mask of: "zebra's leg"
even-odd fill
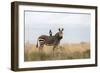
[[[39,51],[42,52],[44,45],[44,40],[43,39],[39,39],[39,45],[40,43],[39,47]]]
[[[44,45],[40,45],[39,48],[39,49],[40,54],[43,50]]]
[[[44,45],[40,45],[39,50],[39,59],[42,60],[43,60],[43,49]]]
[[[55,53],[55,47],[56,49],[57,45],[54,45],[53,48],[53,57]]]

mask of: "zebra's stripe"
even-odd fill
[[[43,39],[39,39],[39,41],[46,41]]]

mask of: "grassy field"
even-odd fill
[[[52,50],[53,46],[47,46],[45,45],[42,52],[40,53],[38,48],[35,48],[37,47],[33,44],[26,43],[25,46],[24,57],[24,61],[38,61],[53,60],[58,60],[73,59],[83,59],[90,58],[90,44],[85,42],[81,42],[81,43],[72,44],[71,42],[70,44],[68,43],[59,45],[56,49],[56,52],[55,50],[53,55],[53,48]]]

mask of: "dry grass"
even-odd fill
[[[33,44],[30,44],[26,43],[25,46],[24,60],[27,61],[40,61],[44,60],[42,61],[47,60],[58,60],[73,59],[83,59],[90,58],[90,44],[85,42],[81,42],[83,43],[71,44],[64,44],[60,46],[58,46],[54,52],[54,55],[53,53],[53,49],[52,51],[53,46],[44,46],[42,53],[41,51],[40,53],[38,48],[35,48],[37,47]]]

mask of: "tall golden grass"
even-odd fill
[[[43,52],[39,52],[39,49],[35,47],[37,46],[34,44],[25,43],[24,59],[24,61],[38,61],[53,60],[58,60],[73,59],[83,59],[90,58],[90,43],[84,42],[80,42],[82,43],[77,43],[71,44],[73,43],[68,43],[60,45],[56,48],[54,52],[53,51],[53,46],[47,46],[45,45],[42,51]]]

